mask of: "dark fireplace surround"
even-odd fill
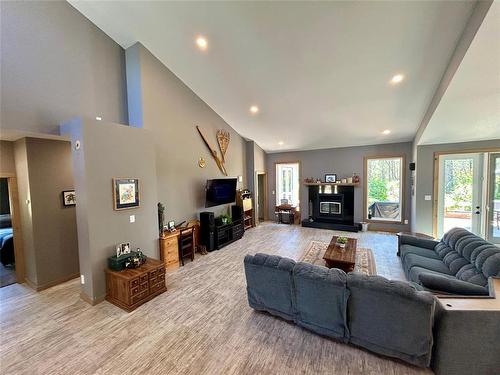
[[[309,207],[309,218],[302,221],[302,226],[307,227],[314,227],[318,228],[340,230],[356,232],[359,230],[359,226],[354,223],[354,186],[328,185],[308,185]]]

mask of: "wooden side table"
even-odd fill
[[[179,238],[180,230],[173,231],[175,232],[164,231],[162,236],[159,239],[160,259],[164,262],[166,269],[173,269],[178,268],[180,264],[179,253]],[[200,232],[199,227],[199,223],[195,221],[188,223],[187,227],[181,229],[191,228],[192,227],[194,231],[194,246],[196,250],[200,242],[199,237]]]
[[[113,271],[106,268],[106,300],[129,312],[167,290],[165,283],[165,267],[163,261],[147,258],[147,262],[140,267],[135,269],[126,269],[122,271]]]

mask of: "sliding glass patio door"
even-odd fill
[[[438,201],[437,224],[437,234],[440,239],[446,232],[455,227],[459,227],[464,228],[480,236],[483,235],[482,231],[483,203],[482,205],[483,193],[483,162],[484,154],[478,153],[469,153],[467,154],[461,154],[439,155],[439,164]]]
[[[488,210],[487,231],[487,239],[491,242],[498,244],[500,244],[500,153],[491,153],[489,159],[489,187],[488,202],[487,206]]]

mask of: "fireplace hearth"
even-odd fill
[[[309,218],[302,221],[302,225],[306,227],[313,227],[327,229],[341,230],[357,232],[360,226],[354,223],[354,186],[328,185],[309,185]]]

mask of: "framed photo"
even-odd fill
[[[67,191],[63,191],[62,194],[63,205],[66,206],[72,206],[76,205],[76,197],[75,190],[69,190]]]
[[[175,222],[173,221],[169,221],[167,224],[167,230],[171,231],[169,232],[174,232],[176,230],[175,226]]]
[[[131,250],[130,243],[128,242],[124,243],[122,243],[117,245],[116,248],[116,256],[119,257],[126,254],[130,254]]]
[[[130,254],[131,250],[130,244],[131,243],[128,242],[120,244],[122,254]]]
[[[325,182],[328,183],[336,183],[337,181],[337,175],[335,174],[325,174]]]
[[[135,178],[113,178],[113,187],[114,209],[117,210],[129,209],[134,208],[138,208],[140,205],[139,184],[139,180]]]

